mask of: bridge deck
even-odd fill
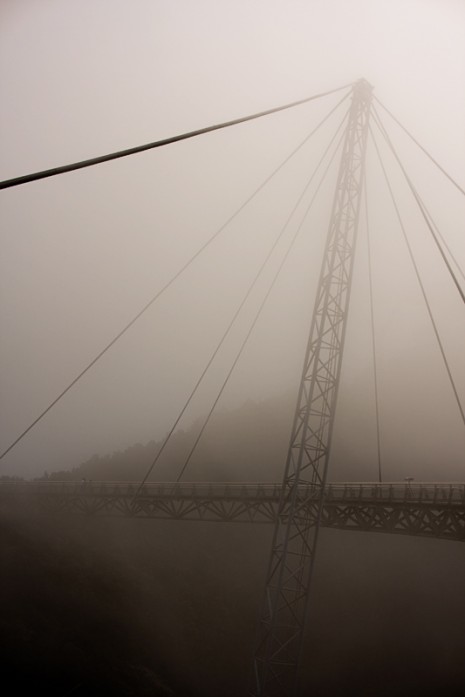
[[[21,503],[51,513],[78,513],[92,515],[226,522],[271,523],[276,519],[282,485],[275,483],[212,483],[208,482],[176,483],[149,483],[135,496],[138,484],[130,482],[49,482],[3,482],[0,486],[0,502]],[[436,537],[465,541],[465,483],[435,483],[393,482],[380,484],[368,482],[352,483],[332,483],[326,486],[321,524],[326,527]],[[310,484],[298,488],[303,515],[316,515],[316,502],[319,497],[319,490]]]

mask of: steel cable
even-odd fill
[[[428,217],[422,205],[422,202],[397,153],[389,136],[375,108],[373,108],[373,112],[374,120],[379,129],[389,146],[403,174],[414,197],[431,234],[456,287],[463,302],[465,303],[465,294],[439,242]]]
[[[344,86],[300,100],[254,114],[181,134],[157,141],[85,160],[78,162],[25,175],[0,182],[0,189],[8,188],[77,170],[135,154],[199,136],[213,131],[226,128],[292,108],[340,91],[352,85],[344,85]]]
[[[372,257],[370,239],[370,231],[368,209],[368,202],[367,179],[365,175],[364,197],[365,201],[366,233],[367,237],[368,272],[369,282],[369,291],[370,307],[371,325],[374,378],[375,412],[377,441],[378,475],[380,484],[382,481],[382,470],[380,430],[379,405],[378,382],[377,360],[374,313],[373,289],[372,266]]]
[[[465,195],[465,191],[447,172],[435,159],[415,138],[406,128],[379,99],[375,96],[374,98],[378,103],[388,114],[402,129],[422,151],[451,182],[463,195]]]
[[[269,260],[283,236],[292,218],[318,171],[321,165],[341,130],[347,118],[348,113],[347,111],[339,125],[301,193],[297,199],[286,221],[280,230],[259,269],[248,288],[233,316],[229,324],[212,354],[200,376],[159,449],[146,474],[140,483],[135,494],[134,498],[136,498],[156,465],[174,433],[175,430],[196,393],[199,387],[225,341],[240,313],[250,296]],[[325,174],[334,158],[335,153],[339,149],[342,137],[342,135],[327,166]]]
[[[273,171],[233,213],[226,221],[177,272],[142,308],[68,385],[0,455],[0,460],[18,444],[24,437],[81,379],[136,322],[191,265],[245,208],[271,180],[294,156],[320,128],[349,96],[345,95],[316,126]]]
[[[408,239],[398,205],[381,156],[373,131],[370,125],[370,132],[377,154],[392,200],[408,251],[425,303],[427,310],[439,347],[449,379],[460,413],[462,420],[465,426],[465,414],[457,390],[449,365],[445,352],[429,302],[426,293],[413,253],[410,243]]]
[[[313,203],[326,177],[328,171],[338,150],[340,143],[339,143],[333,154],[307,207],[299,225],[290,242],[283,258],[260,305],[249,329],[242,343],[231,367],[225,379],[220,388],[197,437],[175,482],[179,482],[185,471],[212,416],[218,402],[221,397],[238,362],[258,321],[276,282],[284,266],[301,230]]]

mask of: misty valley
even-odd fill
[[[53,697],[96,695],[231,696],[245,693],[250,677],[257,620],[272,533],[271,525],[104,518],[69,515],[35,515],[4,505],[1,511],[1,541],[3,550],[1,612],[4,677],[12,687],[10,694],[26,694],[34,689]],[[320,696],[353,695],[460,695],[465,681],[465,609],[463,544],[440,540],[322,529],[320,536],[302,663],[299,694]],[[219,413],[192,471],[197,480],[240,480],[264,480],[262,452],[268,452],[267,465],[278,481],[288,425],[289,397],[257,404],[250,402],[235,411]],[[158,445],[154,442],[105,457],[94,457],[76,469],[43,475],[48,479],[133,481],[140,477]],[[196,430],[179,433],[168,466],[175,469]],[[166,471],[159,471],[159,480],[166,479]]]
[[[0,650],[4,695],[62,697],[461,697],[465,694],[465,323],[464,155],[465,4],[456,0],[311,0],[236,2],[165,0],[20,3],[2,0],[0,12],[2,254],[0,258],[1,393],[0,444]]]

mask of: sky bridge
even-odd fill
[[[343,104],[346,110],[285,223],[272,243],[208,360],[140,482],[3,481],[0,485],[0,503],[54,515],[63,514],[231,523],[272,524],[274,529],[258,630],[250,697],[288,697],[294,695],[307,611],[309,590],[320,527],[427,537],[456,541],[465,540],[465,483],[457,482],[388,481],[382,456],[370,242],[370,223],[366,150],[370,143],[404,239],[435,342],[454,413],[465,424],[465,414],[459,385],[429,298],[380,149],[381,142],[401,174],[443,273],[447,276],[456,302],[465,303],[462,268],[440,231],[403,164],[383,119],[392,119],[463,196],[465,191],[374,95],[372,85],[364,79],[275,108],[147,144],[0,182],[0,189],[20,187],[176,143],[258,119],[337,94],[340,100],[307,136],[221,227],[197,249],[92,359],[4,449],[0,459],[10,454],[94,367],[226,229],[231,222]],[[211,417],[247,345],[336,155],[337,161],[334,193],[315,297],[282,482],[185,482],[184,476]],[[329,465],[347,330],[357,238],[362,221],[367,232],[372,351],[373,355],[378,482],[329,482]],[[255,311],[174,483],[150,481],[158,464],[203,381],[212,368],[240,314],[256,290],[263,271],[279,248],[281,252]],[[296,229],[286,239],[287,225],[309,191],[313,193]],[[321,167],[323,174],[315,188],[314,180]]]
[[[274,524],[279,514],[285,522],[289,514],[288,505],[279,507],[282,490],[282,483],[226,482],[149,482],[135,497],[139,482],[102,482],[86,481],[82,483],[50,481],[46,482],[6,482],[0,485],[0,502],[4,505],[19,504],[28,511],[35,510],[49,514],[82,514],[92,516],[119,516],[206,522]],[[375,482],[330,483],[325,487],[320,526],[347,530],[419,536],[465,541],[465,483],[425,483],[408,481],[383,483]],[[320,493],[318,486],[299,485],[297,492],[298,508],[303,516],[317,522]]]

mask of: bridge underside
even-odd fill
[[[0,504],[21,503],[23,508],[50,514],[80,514],[96,516],[141,518],[236,523],[271,524],[275,522],[279,507],[281,484],[150,484],[134,499],[136,486],[126,483],[41,483],[16,483],[0,486]],[[326,487],[321,523],[325,527],[349,530],[430,537],[465,541],[465,485],[421,484],[366,484],[333,484]],[[299,490],[299,508],[303,517],[316,519],[318,494],[317,487],[308,486]]]

